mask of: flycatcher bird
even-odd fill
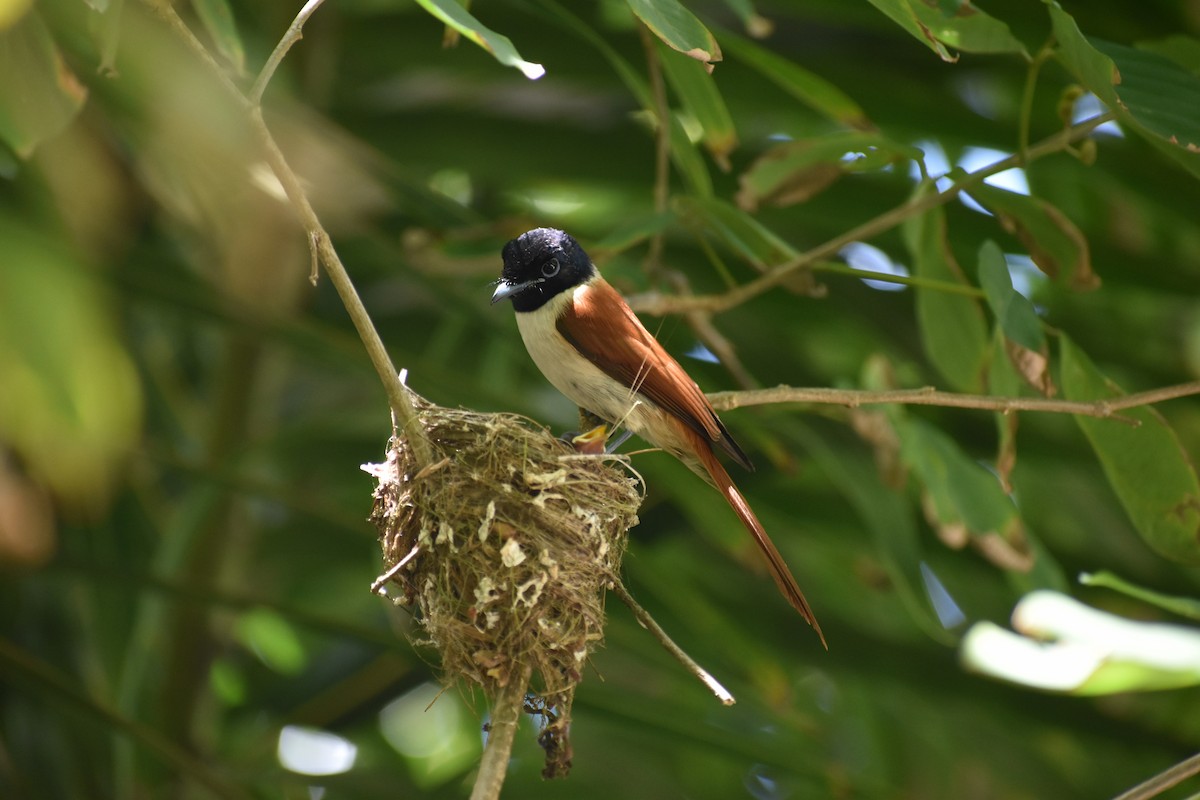
[[[613,424],[623,426],[677,458],[720,491],[762,551],[770,571],[782,594],[826,643],[818,621],[778,550],[714,453],[717,447],[746,469],[754,469],[748,457],[731,436],[700,388],[644,327],[617,291],[601,277],[586,253],[571,236],[557,229],[540,228],[524,233],[503,247],[503,270],[491,301],[512,300],[518,327],[530,356],[550,383],[580,407]]]

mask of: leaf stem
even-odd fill
[[[1018,133],[1018,146],[1017,155],[1025,161],[1029,147],[1029,136],[1031,124],[1033,101],[1036,89],[1037,81],[1042,65],[1056,53],[1049,42],[1043,46],[1029,63],[1024,84],[1019,112]]]

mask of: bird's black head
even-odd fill
[[[560,230],[548,228],[539,228],[527,232],[506,244],[502,250],[503,270],[492,298],[492,303],[511,298],[515,310],[519,312],[534,311],[559,293],[582,284],[597,273],[586,253],[571,236]]]

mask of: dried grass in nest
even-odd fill
[[[413,396],[433,453],[433,463],[418,470],[405,438],[392,436],[385,463],[365,467],[379,480],[371,519],[379,529],[385,567],[383,579],[399,589],[399,602],[415,605],[428,642],[440,652],[444,680],[449,684],[462,680],[480,685],[490,697],[513,680],[532,673],[535,685],[525,709],[544,716],[545,726],[540,741],[547,752],[546,776],[565,774],[571,764],[568,731],[573,694],[589,655],[603,642],[605,590],[618,579],[628,529],[636,524],[643,491],[641,480],[623,457],[584,455],[525,418],[438,407]]]

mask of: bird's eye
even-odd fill
[[[555,258],[552,258],[544,263],[541,268],[541,273],[544,277],[549,278],[553,277],[558,274],[560,267],[559,261]]]

